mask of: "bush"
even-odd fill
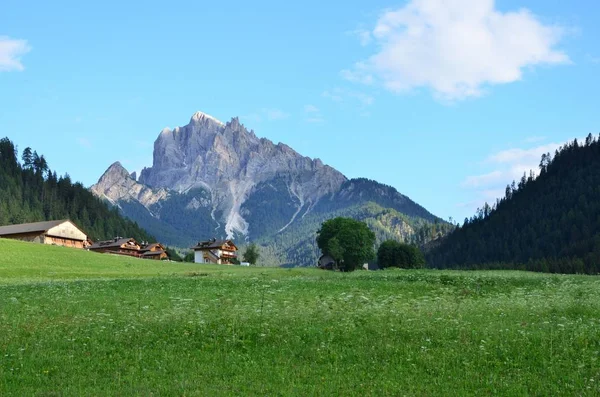
[[[378,265],[382,268],[391,267],[395,267],[411,269],[424,267],[425,261],[423,254],[418,247],[393,240],[387,240],[380,245],[377,253]]]
[[[339,270],[346,271],[352,271],[358,268],[370,260],[374,257],[373,247],[376,239],[375,235],[368,227],[365,223],[349,218],[338,217],[324,222],[317,234],[317,244],[323,254],[331,256],[336,262],[336,266]]]

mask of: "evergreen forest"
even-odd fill
[[[505,196],[491,206],[487,203],[453,232],[436,242],[427,253],[428,266],[438,268],[489,269],[514,269],[558,273],[580,273],[595,274],[600,272],[600,140],[590,134],[583,142],[573,141],[559,148],[555,152],[542,155],[537,178],[533,171],[506,187]]]
[[[6,137],[0,140],[0,226],[5,225],[64,219],[69,219],[77,225],[93,240],[111,239],[117,236],[132,237],[139,241],[154,241],[153,237],[135,223],[121,216],[117,207],[110,208],[80,183],[72,181],[69,175],[57,176],[56,172],[51,170],[45,157],[28,147],[20,154],[14,144]]]

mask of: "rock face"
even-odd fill
[[[206,114],[197,111],[186,126],[163,130],[154,144],[153,166],[142,171],[139,179],[140,183],[157,188],[167,188],[182,193],[198,187],[207,189],[211,192],[214,212],[222,212],[226,235],[230,238],[237,232],[248,235],[249,224],[241,213],[241,207],[258,183],[270,180],[277,176],[286,175],[289,181],[289,194],[299,199],[298,213],[306,206],[309,210],[322,197],[336,192],[346,179],[341,173],[317,160],[302,156],[285,144],[280,143],[276,145],[267,139],[259,139],[253,131],[249,131],[235,118],[225,124]]]
[[[137,180],[135,173],[131,174],[118,163],[113,164],[91,189],[97,195],[118,206],[124,214],[137,222],[162,242],[181,247],[189,246],[199,240],[214,237],[236,238],[239,244],[249,240],[262,244],[265,249],[261,255],[263,263],[278,264],[312,265],[319,254],[314,242],[316,232],[323,221],[335,216],[348,216],[367,222],[380,239],[393,238],[412,242],[417,234],[423,237],[427,226],[442,221],[392,187],[365,179],[348,179],[338,171],[316,159],[312,159],[301,155],[285,144],[276,144],[249,131],[235,118],[225,124],[208,115],[197,111],[186,126],[162,130],[154,143],[153,167],[143,169]]]
[[[152,189],[137,182],[134,175],[130,174],[119,162],[114,162],[101,177],[97,183],[91,187],[91,191],[98,196],[106,199],[117,206],[120,201],[127,201],[134,200],[148,208],[165,199],[170,195],[166,189]]]

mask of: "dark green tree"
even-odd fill
[[[183,262],[183,258],[173,249],[169,247],[166,247],[165,249],[168,256],[170,260],[177,262]]]
[[[190,251],[184,256],[183,260],[184,262],[193,263],[195,260],[195,255],[194,251]]]
[[[317,233],[317,245],[323,254],[331,256],[336,262],[339,269],[343,271],[352,271],[375,257],[374,246],[376,240],[376,236],[365,223],[349,218],[338,217],[329,220],[323,223]]]
[[[378,265],[383,268],[392,267],[408,268],[408,269],[425,267],[425,260],[423,254],[418,247],[393,240],[387,240],[382,243],[379,248],[377,254]]]
[[[245,262],[249,262],[251,265],[255,265],[257,262],[260,256],[258,248],[256,244],[252,243],[246,249],[246,250],[243,255],[243,259]]]
[[[462,228],[457,229],[427,251],[427,264],[432,267],[441,268],[484,269],[515,269],[548,272],[600,274],[600,171],[600,141],[589,134],[585,141],[580,143],[575,140],[566,144],[551,154],[543,154],[540,161],[540,175],[535,178],[532,172],[523,176],[518,184],[514,182],[506,188],[505,196],[497,201],[491,209],[485,209],[466,221]]]
[[[31,169],[33,166],[33,155],[32,151],[30,147],[26,147],[23,152],[22,156],[23,168],[27,169]]]
[[[18,154],[14,145],[7,137],[0,140],[0,226],[12,224],[69,218],[84,230],[92,240],[109,239],[118,236],[125,236],[147,241],[155,240],[135,223],[124,218],[116,207],[110,208],[80,183],[73,183],[68,176],[58,177],[55,172],[50,171],[45,157],[27,147],[22,156],[23,166],[18,161]]]

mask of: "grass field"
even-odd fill
[[[83,395],[369,395],[600,395],[600,277],[546,275],[518,272],[387,271],[344,274],[308,269],[277,269],[168,264],[95,254],[63,248],[0,240],[0,395],[78,396]]]

